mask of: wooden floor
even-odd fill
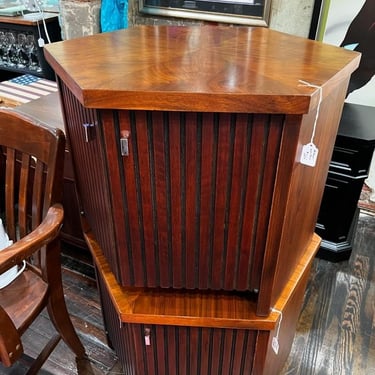
[[[375,250],[375,216],[361,213],[358,224],[352,255],[349,261],[334,263],[319,259],[315,259],[293,346],[287,363],[281,375],[291,374],[296,375],[375,375],[375,272],[374,268]],[[60,343],[40,373],[42,375],[102,374],[119,375],[122,371],[115,354],[107,345],[102,320],[98,295],[93,279],[64,269],[63,273],[66,301],[75,326],[87,351],[90,360],[78,363],[78,372],[74,358],[64,343]],[[0,374],[20,375],[24,373],[30,356],[35,357],[38,347],[49,336],[51,328],[47,315],[43,315],[24,336],[24,345],[28,350],[27,355],[11,370],[0,367]],[[65,262],[69,268],[75,267]],[[85,273],[90,274],[89,266]]]
[[[375,375],[375,270],[374,266],[375,254],[375,216],[361,214],[359,219],[352,254],[348,262],[332,263],[320,260],[315,260],[311,274],[293,346],[287,363],[282,374],[299,375],[317,374],[322,375]]]

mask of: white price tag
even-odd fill
[[[315,167],[318,155],[319,149],[314,145],[315,144],[311,142],[303,146],[300,160],[301,164],[307,165],[308,166]]]
[[[277,337],[273,337],[272,340],[272,348],[276,355],[278,355],[279,349],[279,344],[278,339]]]

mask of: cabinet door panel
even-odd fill
[[[280,116],[234,114],[127,111],[107,111],[102,114],[103,131],[118,241],[122,246],[119,251],[122,282],[126,285],[198,289],[254,290],[258,288],[274,186],[279,148],[282,129]],[[128,135],[128,155],[120,155],[121,139]]]

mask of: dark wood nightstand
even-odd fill
[[[375,114],[375,107],[345,103],[335,144],[324,193],[316,227],[316,232],[322,237],[322,241],[318,256],[333,261],[339,261],[348,259],[351,253],[353,236],[359,213],[358,202],[364,182],[367,177],[375,145],[375,128],[374,124]]]

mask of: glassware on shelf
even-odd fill
[[[6,34],[2,31],[0,31],[0,65],[5,65],[6,55],[7,49],[7,45],[5,35]]]
[[[26,70],[36,72],[42,72],[38,57],[38,48],[34,34],[31,34],[14,31],[0,30],[0,66],[23,71]]]
[[[15,44],[16,40],[15,36],[13,32],[6,32],[5,37],[6,37],[7,49],[7,66],[12,67],[16,65],[13,61],[14,61],[15,48]]]
[[[40,72],[42,70],[37,61],[37,57],[36,54],[37,48],[35,40],[34,35],[30,34],[26,36],[26,40],[24,45],[26,53],[28,57],[28,61],[27,66],[28,69],[33,70]]]
[[[20,68],[25,68],[26,66],[26,58],[25,60],[26,55],[24,51],[24,46],[26,42],[26,35],[23,33],[19,33],[17,36],[16,50],[17,56],[17,67]]]

